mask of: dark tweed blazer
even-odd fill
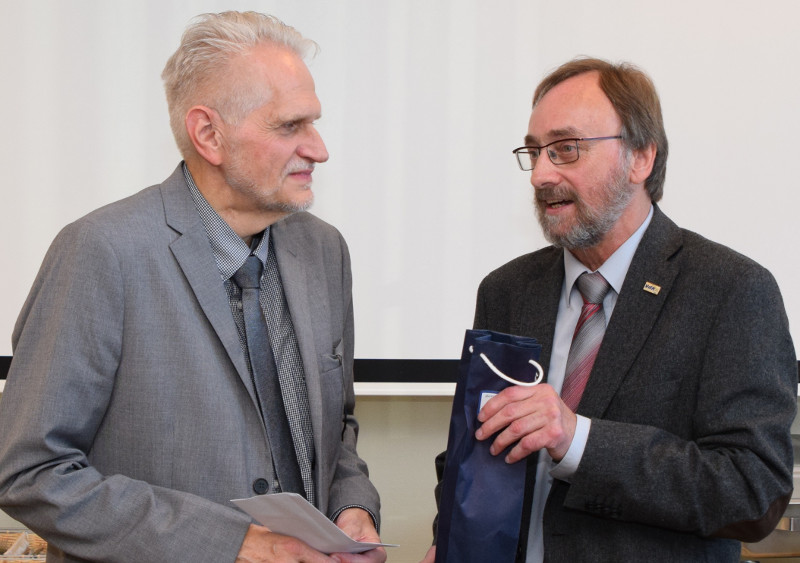
[[[555,480],[544,513],[545,558],[549,561],[739,561],[740,543],[729,537],[752,541],[768,533],[781,515],[792,490],[792,451],[790,427],[796,411],[797,363],[781,295],[772,275],[752,260],[676,226],[656,207],[654,217],[634,256],[578,412],[593,420],[583,459],[570,484]],[[543,345],[542,365],[548,367],[563,276],[562,250],[549,247],[513,260],[487,276],[479,288],[474,327],[536,337]],[[530,509],[526,506],[521,527],[520,557],[523,561]],[[530,470],[525,498],[530,503],[534,472]],[[647,281],[661,287],[657,295],[643,289]],[[528,468],[536,466],[532,455]]]

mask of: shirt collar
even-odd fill
[[[652,219],[654,210],[652,204],[646,218],[640,226],[597,270],[608,282],[617,295],[620,293],[631,262],[641,240]],[[591,271],[583,264],[569,251],[565,249],[564,256],[565,279],[564,284],[564,299],[568,301],[577,278],[584,272]]]
[[[252,244],[256,246],[252,250],[220,216],[213,208],[197,187],[184,161],[183,166],[184,176],[192,198],[200,215],[207,235],[209,239],[218,269],[223,280],[229,280],[243,264],[251,253],[255,255],[266,265],[269,242],[269,227],[260,235],[254,236]]]

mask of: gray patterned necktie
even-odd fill
[[[584,302],[574,335],[569,353],[565,372],[566,374],[560,397],[570,409],[575,411],[580,401],[602,341],[606,326],[602,302],[611,287],[599,272],[591,273],[585,272],[578,277],[576,284]]]
[[[234,274],[233,280],[242,289],[242,302],[246,339],[253,380],[270,444],[270,449],[281,490],[285,492],[293,492],[305,495],[303,484],[280,387],[278,375],[267,326],[259,300],[260,281],[263,265],[258,257],[250,255],[243,266]]]

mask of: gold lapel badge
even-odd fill
[[[647,281],[644,285],[643,289],[645,291],[655,295],[658,295],[662,287],[651,282]]]

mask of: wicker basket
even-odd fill
[[[0,563],[19,563],[37,561],[44,561],[46,557],[47,544],[41,537],[34,533],[27,530],[21,529],[11,530],[7,529],[5,530],[0,530]],[[4,555],[23,535],[28,545],[23,554]]]

